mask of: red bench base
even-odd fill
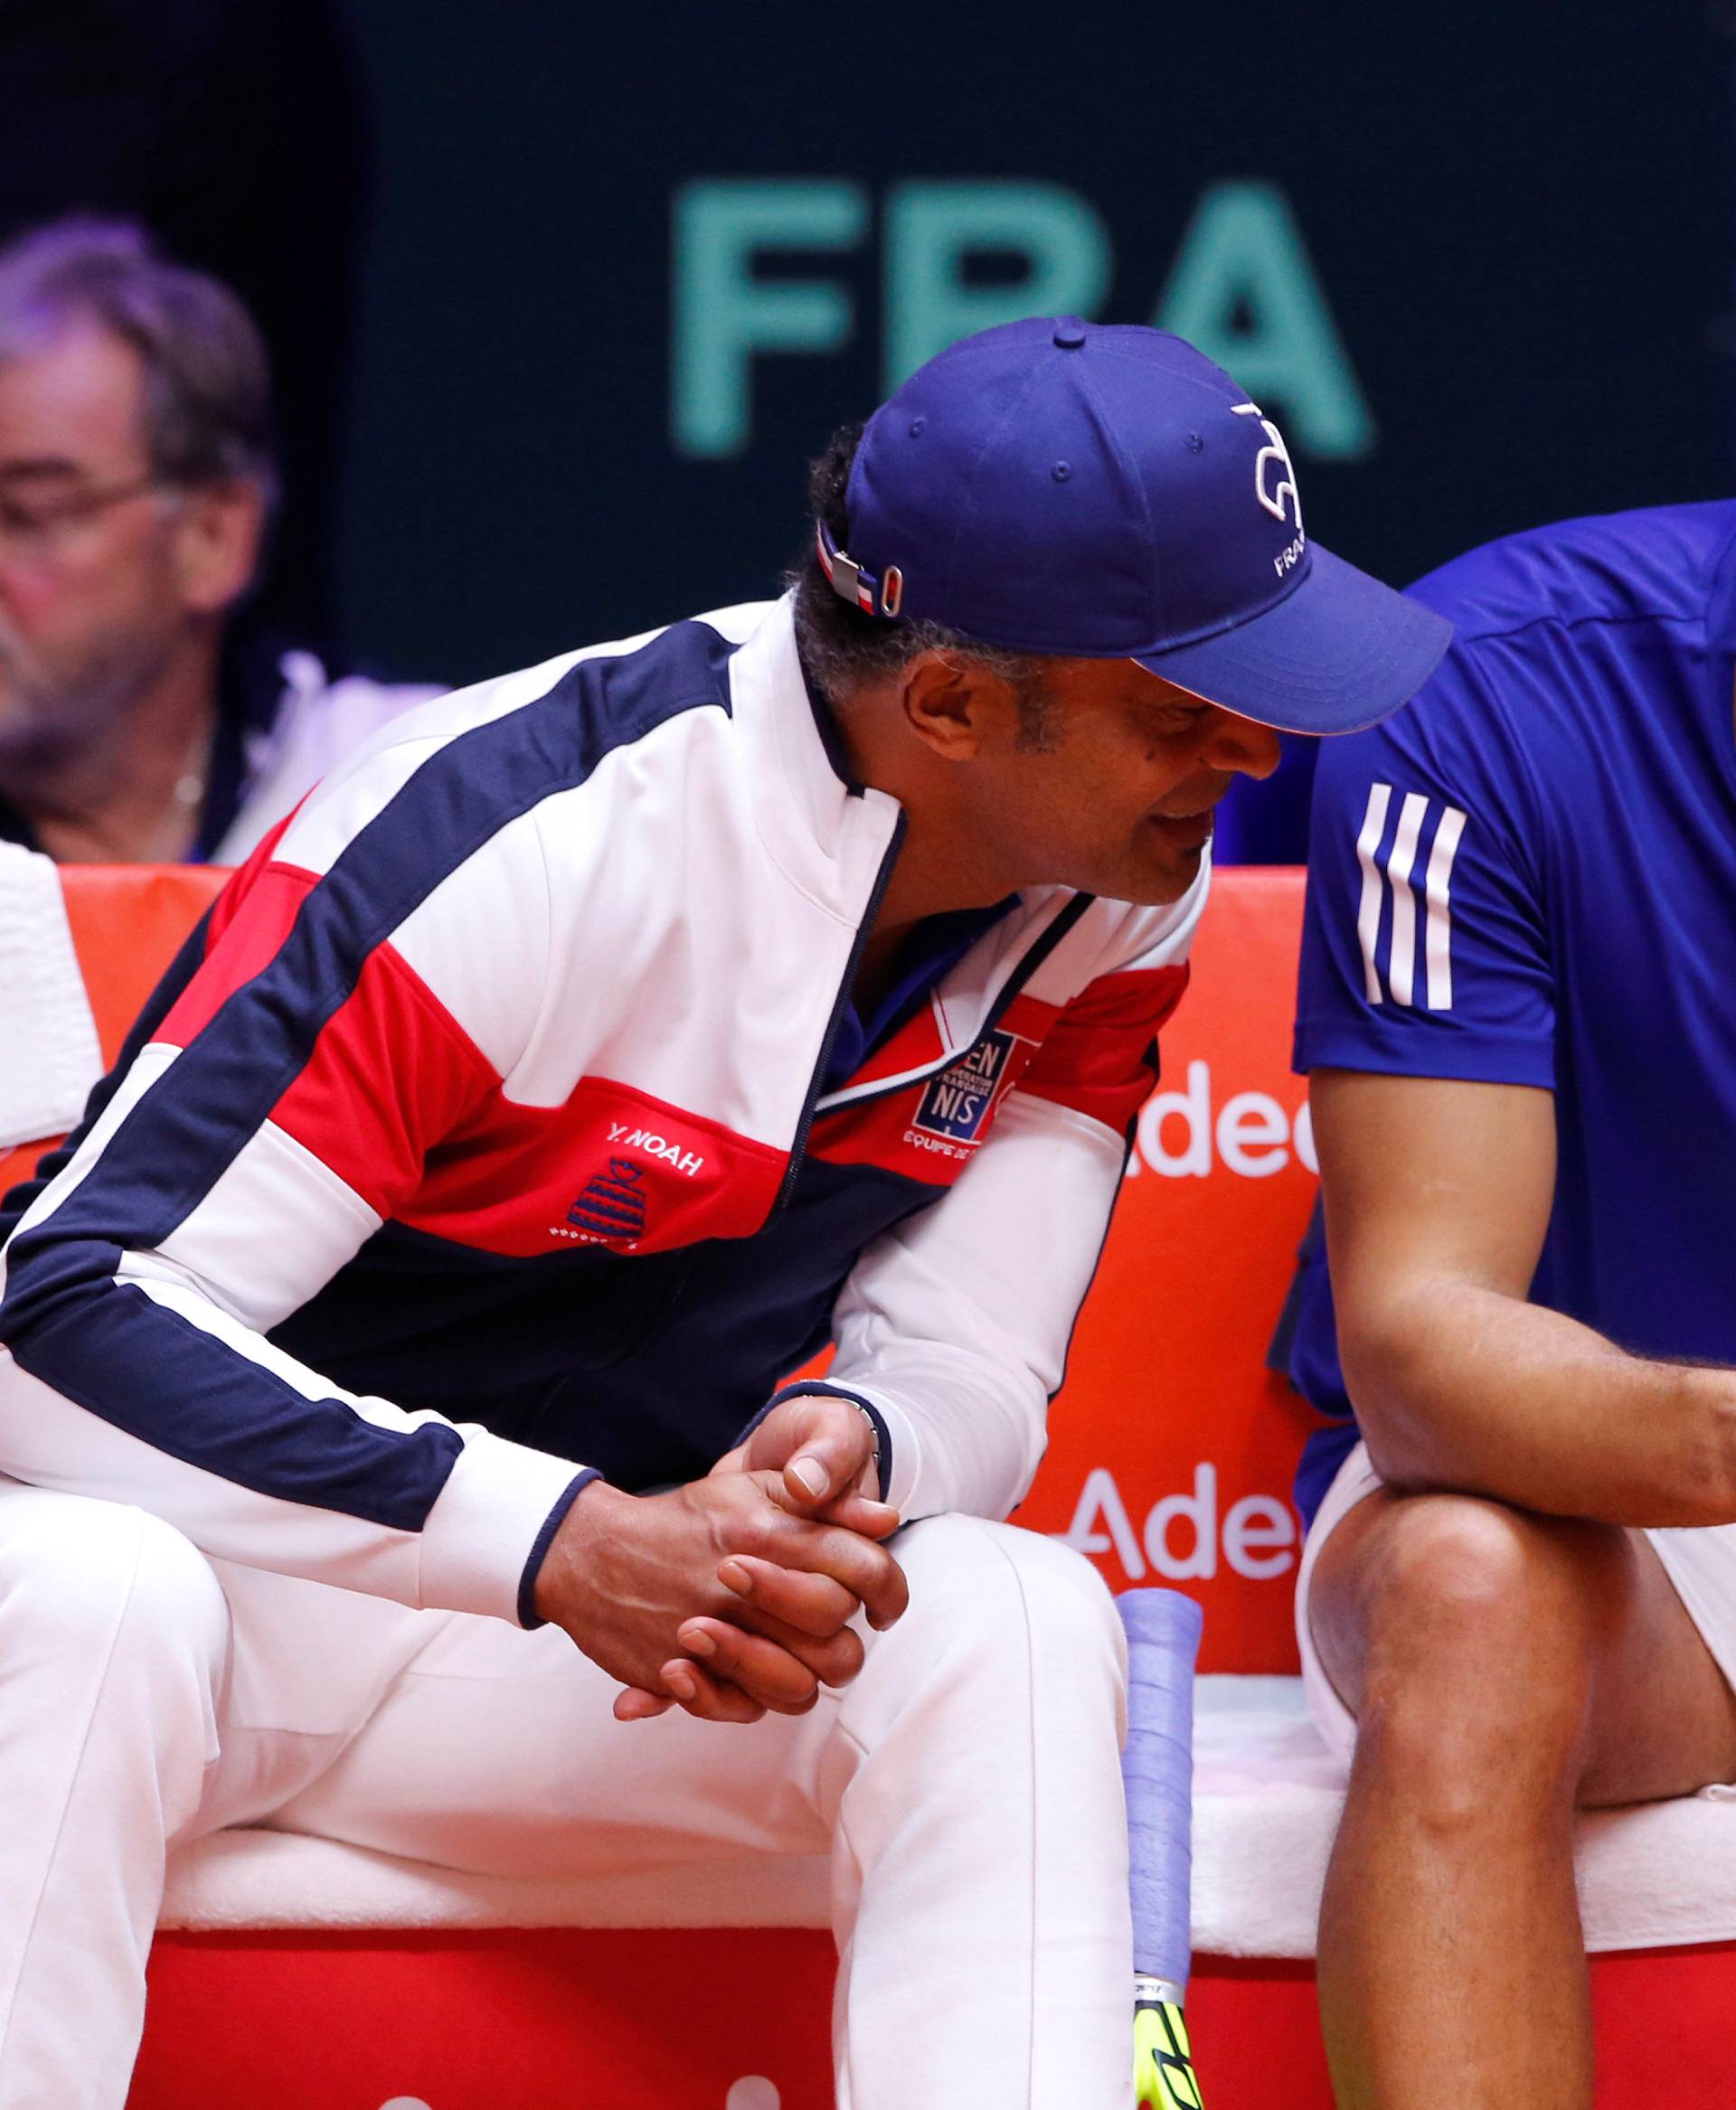
[[[833,1962],[830,1939],[816,1931],[757,1929],[727,1932],[565,1930],[353,1936],[285,1934],[161,1936],[153,1960],[151,2008],[131,2110],[831,2110],[828,2036]],[[1600,1956],[1592,1965],[1602,2101],[1630,2110],[1726,2110],[1736,2096],[1729,2019],[1736,2012],[1736,1945]],[[1315,2011],[1312,1967],[1305,1964],[1205,1958],[1197,1964],[1188,2010],[1209,2110],[1333,2110]]]
[[[830,2110],[829,2012],[835,1959],[829,1936],[815,1930],[630,1931],[556,1929],[464,1933],[162,1935],[153,1954],[146,2030],[127,2110],[377,2110],[420,2102],[430,2110]],[[740,2086],[753,2076],[772,2082],[778,2096]]]
[[[1591,1976],[1599,2077],[1598,2103],[1628,2110],[1726,2110],[1736,2098],[1736,2054],[1731,2046],[1731,2018],[1736,2014],[1736,1945],[1604,1955],[1592,1958]],[[1187,2004],[1207,2110],[1334,2110],[1316,2014],[1312,1964],[1205,1957],[1197,1962]],[[1444,2075],[1439,2099],[1444,2105],[1460,2100],[1454,2076]],[[1479,2027],[1477,2016],[1467,2013],[1467,2033]]]

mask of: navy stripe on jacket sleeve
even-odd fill
[[[268,1368],[250,1362],[180,1314],[159,1305],[136,1285],[112,1281],[120,1249],[85,1240],[45,1249],[28,1271],[13,1360],[68,1399],[154,1448],[257,1493],[334,1510],[395,1531],[420,1531],[463,1446],[458,1430],[440,1421],[404,1430],[376,1427],[341,1399],[310,1399]]]

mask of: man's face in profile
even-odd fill
[[[125,711],[169,658],[188,621],[175,564],[178,495],[155,482],[146,445],[142,363],[130,344],[95,326],[80,325],[0,361],[0,765],[30,771],[54,768]]]
[[[1033,738],[1028,709],[1022,723],[1003,708],[986,711],[973,771],[970,805],[974,827],[1005,855],[1023,883],[1061,883],[1119,900],[1158,906],[1178,900],[1198,875],[1213,828],[1215,809],[1238,773],[1262,779],[1276,768],[1281,751],[1277,733],[1157,677],[1128,659],[1055,659],[1040,662],[1047,694],[1043,738]]]

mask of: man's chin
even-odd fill
[[[86,750],[102,730],[99,713],[86,713],[20,684],[0,655],[0,768],[13,777],[44,778],[57,775]]]
[[[1091,890],[1107,898],[1143,907],[1165,907],[1181,900],[1198,877],[1204,855],[1203,845],[1189,850],[1169,849],[1160,864],[1146,856],[1119,876],[1118,881]]]

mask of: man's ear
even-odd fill
[[[193,614],[211,616],[222,614],[240,598],[252,579],[258,565],[265,520],[264,495],[251,479],[238,477],[195,487],[181,495],[175,545],[175,562],[184,606]]]
[[[980,753],[999,709],[1006,701],[1004,684],[984,668],[967,662],[961,663],[943,650],[921,653],[906,667],[900,698],[905,718],[914,733],[942,760],[971,760]]]

